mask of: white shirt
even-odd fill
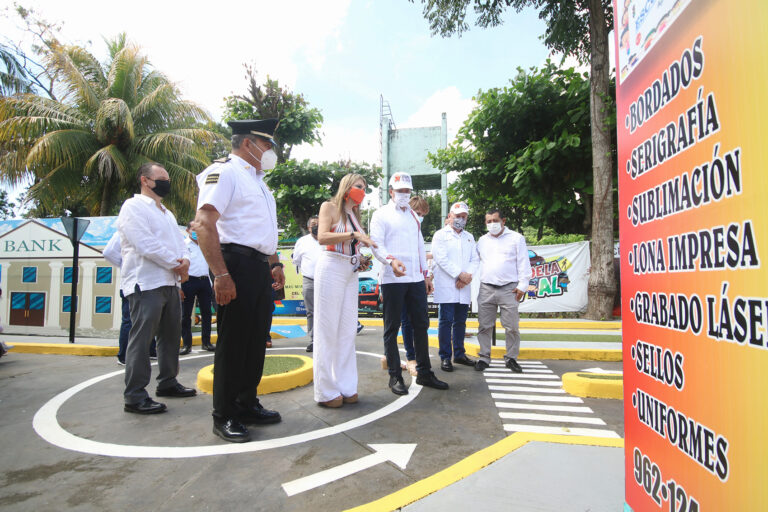
[[[135,284],[142,290],[150,290],[165,286],[179,286],[179,278],[171,269],[179,265],[178,259],[190,259],[174,214],[166,208],[159,209],[153,199],[145,195],[136,194],[122,205],[117,222],[120,239],[122,261],[121,270],[121,289],[126,297],[135,292]]]
[[[119,268],[122,264],[121,243],[119,231],[115,231],[102,253],[103,257],[111,264]]]
[[[456,288],[456,280],[462,271],[474,275],[480,262],[476,251],[474,237],[464,230],[458,233],[450,226],[446,226],[434,233],[431,246],[433,258],[434,291],[433,302],[438,303],[452,303],[471,304],[471,286],[467,285],[460,289]]]
[[[370,224],[370,237],[378,246],[378,250],[373,252],[374,256],[384,265],[381,278],[382,284],[395,283],[406,283],[423,281],[427,268],[426,253],[419,223],[414,212],[409,207],[404,210],[396,206],[395,201],[391,201],[373,213]],[[406,275],[401,277],[395,277],[390,264],[391,258],[395,258],[401,261],[406,267]]]
[[[310,233],[298,239],[296,243],[292,257],[293,264],[299,269],[302,275],[311,279],[314,279],[315,264],[324,250],[317,241]]]
[[[528,252],[524,237],[520,234],[505,227],[502,233],[497,238],[488,233],[480,237],[477,243],[476,248],[482,264],[480,282],[499,286],[513,282],[518,282],[517,289],[525,292],[528,287],[532,274]]]
[[[209,276],[209,268],[207,263],[198,244],[188,237],[185,241],[186,246],[190,256],[190,260],[189,275],[193,277]]]
[[[278,238],[275,201],[271,192],[264,182],[264,172],[257,170],[240,157],[230,154],[228,163],[214,163],[197,176],[199,191],[197,209],[207,204],[214,207],[220,216],[217,222],[217,229],[221,243],[234,243],[253,248],[268,256],[276,253]]]

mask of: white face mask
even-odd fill
[[[397,206],[401,208],[405,208],[409,206],[410,195],[411,196],[410,192],[402,193],[398,192],[394,192],[394,200]]]
[[[252,152],[248,151],[251,156],[255,159],[260,162],[262,171],[270,170],[274,168],[277,162],[277,156],[273,149],[268,150],[263,152],[260,160]]]
[[[486,226],[489,233],[495,236],[501,233],[502,229],[503,229],[501,223],[499,222],[494,222],[490,223],[487,223]]]

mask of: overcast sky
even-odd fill
[[[190,2],[164,0],[123,2],[70,0],[28,0],[22,4],[36,9],[46,20],[63,22],[61,40],[87,46],[100,59],[107,55],[103,40],[124,31],[143,50],[153,65],[178,84],[185,98],[201,105],[220,121],[224,96],[245,92],[244,63],[253,64],[262,79],[269,75],[303,96],[323,113],[323,145],[297,147],[291,156],[319,161],[343,158],[379,164],[379,96],[390,103],[397,127],[439,126],[442,112],[446,112],[451,139],[472,108],[476,91],[505,85],[519,67],[540,66],[549,55],[540,38],[545,28],[535,11],[507,12],[500,27],[485,29],[473,27],[461,37],[444,38],[431,35],[420,4],[402,0],[301,0]],[[1,18],[0,37],[18,40],[17,23]]]

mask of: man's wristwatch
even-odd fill
[[[272,263],[270,268],[273,269],[276,267],[284,268],[284,264],[280,262],[274,262],[276,263]]]

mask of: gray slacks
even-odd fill
[[[149,396],[145,388],[150,383],[151,371],[149,348],[153,336],[157,337],[156,345],[158,364],[157,389],[171,388],[177,384],[176,378],[179,368],[179,352],[181,332],[181,304],[178,288],[174,286],[164,286],[150,290],[136,291],[128,296],[132,324],[126,350],[125,384],[124,399],[126,404],[138,404]]]
[[[303,276],[303,283],[302,281],[304,302],[306,310],[307,328],[307,332],[312,342],[313,342],[313,337],[314,331],[313,327],[314,313],[314,279]]]
[[[496,319],[497,308],[501,312],[500,317],[502,325],[506,333],[506,349],[505,360],[518,358],[520,348],[520,340],[518,303],[515,292],[518,282],[512,282],[498,287],[481,282],[478,297],[478,322],[479,326],[478,341],[480,346],[479,359],[490,363],[493,329]]]

